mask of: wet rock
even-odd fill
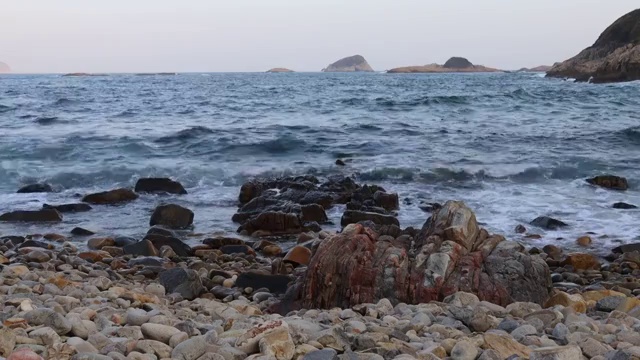
[[[516,233],[521,234],[526,233],[527,230],[526,227],[520,224],[516,226],[515,231]]]
[[[92,208],[90,205],[82,203],[70,203],[72,204],[51,205],[47,204],[43,204],[43,209],[52,209],[56,210],[61,213],[65,213],[86,212],[92,210]]]
[[[563,360],[582,359],[582,352],[579,346],[571,345],[569,346],[544,347],[535,349],[530,353],[530,360]]]
[[[302,224],[298,215],[293,213],[289,213],[274,211],[270,211],[261,213],[255,217],[250,219],[240,226],[238,230],[239,232],[246,231],[251,234],[259,230],[266,231],[272,234],[293,234],[302,232],[304,230]]]
[[[117,189],[103,192],[90,194],[83,197],[82,201],[87,203],[99,205],[113,205],[132,201],[137,199],[138,195],[131,190],[124,188]]]
[[[621,245],[616,247],[612,249],[612,252],[616,254],[620,254],[629,253],[637,251],[640,252],[640,242],[638,243],[633,243]]]
[[[157,206],[150,219],[150,226],[159,225],[165,226],[174,229],[184,229],[189,227],[193,224],[194,214],[191,210],[175,204],[170,204],[166,205]]]
[[[310,261],[312,255],[311,250],[306,247],[298,245],[288,251],[284,258],[284,261],[288,261],[297,265],[308,265]]]
[[[235,238],[223,237],[217,237],[215,238],[207,238],[203,240],[203,243],[213,249],[218,249],[224,246],[229,245],[245,245],[245,242],[243,240]]]
[[[613,175],[600,175],[602,176],[597,176],[586,180],[589,184],[609,189],[615,190],[619,190],[623,191],[628,189],[628,183],[626,178]]]
[[[178,293],[185,299],[193,300],[195,298],[204,290],[201,280],[197,272],[193,270],[177,268],[166,270],[161,272],[158,277],[158,281],[165,288],[167,293]]]
[[[341,225],[344,226],[357,223],[364,221],[370,221],[378,225],[393,225],[400,226],[398,219],[392,216],[372,212],[368,212],[352,210],[346,210],[341,219]]]
[[[134,192],[141,193],[141,192],[152,193],[157,193],[180,194],[187,194],[187,192],[183,186],[183,185],[178,182],[172,180],[168,178],[142,178],[137,181]]]
[[[618,202],[616,203],[615,203],[611,206],[615,209],[634,209],[639,208],[635,205],[634,205],[622,202]]]
[[[569,225],[559,220],[550,217],[544,216],[540,216],[542,217],[538,217],[530,222],[530,224],[544,229],[551,230],[556,230],[560,228],[566,227]]]
[[[49,184],[43,183],[39,184],[32,184],[21,187],[17,192],[18,193],[42,193],[51,192],[53,191],[52,187]]]
[[[225,245],[220,248],[220,251],[224,254],[238,254],[255,255],[255,251],[250,247],[246,245]]]
[[[336,159],[335,164],[335,165],[340,166],[346,166],[346,163],[342,160],[340,159]]]
[[[161,236],[161,235],[150,234],[145,236],[143,240],[147,240],[151,242],[156,249],[160,249],[165,246],[169,247],[174,251],[176,255],[183,257],[193,256],[193,251],[191,247],[178,238],[172,237]]]
[[[282,294],[287,291],[288,285],[291,280],[291,277],[284,275],[277,275],[263,274],[255,272],[244,272],[238,276],[235,285],[242,288],[250,287],[254,289],[266,288],[271,292],[275,294]]]
[[[583,247],[587,247],[591,245],[592,244],[592,240],[591,237],[587,236],[581,236],[583,237],[579,237],[576,241],[576,244]]]
[[[45,209],[47,210],[25,211],[14,211],[6,213],[0,215],[0,221],[5,222],[58,222],[62,221],[62,215],[58,211],[51,209]]]
[[[72,229],[70,233],[73,235],[78,236],[90,236],[95,234],[95,232],[79,227],[76,227]]]
[[[157,248],[150,241],[145,239],[136,243],[130,244],[123,247],[123,250],[125,254],[140,256],[159,256],[159,252]]]
[[[301,206],[301,222],[314,221],[320,223],[325,223],[328,219],[324,209],[321,205],[315,204],[310,204]]]

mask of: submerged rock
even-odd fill
[[[58,205],[51,205],[44,203],[42,209],[54,209],[61,213],[65,213],[84,212],[92,210],[92,208],[89,204],[81,203],[64,204]]]
[[[324,72],[372,72],[374,71],[362,55],[355,55],[353,56],[347,57],[339,60],[331,64],[322,70]]]
[[[57,211],[53,209],[43,209],[45,210],[27,211],[14,211],[6,213],[0,215],[0,221],[9,222],[58,222],[62,221],[62,215]]]
[[[530,224],[544,229],[551,230],[556,230],[560,228],[569,226],[569,225],[559,220],[549,217],[545,216],[541,216],[531,221]]]
[[[175,181],[168,178],[140,178],[136,183],[134,191],[138,193],[142,192],[151,193],[157,193],[180,194],[187,194],[187,192],[181,183]]]
[[[33,184],[27,185],[21,188],[16,192],[18,193],[36,193],[51,192],[53,191],[52,187],[49,184],[43,183],[39,184]]]
[[[636,9],[618,19],[603,32],[593,45],[587,48],[572,58],[555,65],[547,72],[547,76],[552,77],[573,78],[579,81],[589,81],[597,83],[632,81],[640,79],[640,26],[640,9]]]
[[[133,192],[132,190],[124,188],[117,189],[103,192],[101,192],[87,195],[83,197],[82,201],[93,204],[106,205],[111,205],[123,203],[132,201],[138,198],[138,195]]]
[[[604,188],[623,191],[628,189],[628,183],[626,178],[613,175],[602,175],[598,176],[585,180],[590,184]]]
[[[622,202],[618,202],[616,203],[615,203],[611,206],[615,209],[635,209],[639,207],[635,205]]]

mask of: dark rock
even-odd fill
[[[640,80],[640,26],[640,8],[623,16],[617,20],[604,31],[593,45],[585,49],[577,55],[570,59],[554,65],[546,74],[551,77],[573,78],[579,81],[590,81],[596,83],[631,81]]]
[[[303,308],[345,308],[364,303],[374,303],[383,298],[387,298],[394,304],[402,302],[411,304],[441,301],[447,296],[459,291],[474,293],[481,299],[504,306],[515,301],[546,303],[551,289],[550,272],[546,263],[538,256],[529,255],[521,244],[509,241],[498,235],[491,236],[479,226],[472,211],[461,202],[449,201],[425,223],[411,250],[417,255],[410,257],[404,248],[395,246],[392,241],[377,241],[377,234],[360,224],[350,225],[341,233],[325,239],[316,251],[306,273],[299,277],[287,295],[285,301],[273,309],[290,309],[296,305]]]
[[[420,209],[428,213],[431,213],[438,210],[442,207],[442,205],[438,203],[421,203],[419,206]]]
[[[159,225],[165,226],[174,229],[183,229],[187,228],[193,224],[194,214],[191,210],[175,204],[170,204],[166,205],[157,206],[150,219],[150,226]]]
[[[203,244],[207,245],[213,249],[218,249],[224,246],[229,245],[244,245],[245,243],[243,240],[235,238],[223,237],[219,237],[215,238],[207,238],[203,240]]]
[[[147,235],[152,235],[152,234],[170,237],[176,237],[176,234],[172,231],[168,229],[158,226],[153,226],[147,231]]]
[[[138,242],[124,246],[123,249],[124,253],[126,254],[138,256],[158,256],[159,252],[157,248],[148,240],[143,240]]]
[[[131,267],[141,266],[146,267],[157,267],[161,268],[165,265],[167,261],[159,257],[150,256],[146,257],[139,257],[128,261],[128,266]]]
[[[235,284],[237,287],[244,288],[250,287],[254,289],[265,288],[269,289],[270,292],[276,294],[282,294],[287,291],[288,285],[292,278],[286,275],[279,275],[263,274],[255,272],[244,272],[238,276]]]
[[[292,234],[299,233],[303,231],[302,225],[298,216],[298,215],[292,213],[278,212],[264,212],[244,223],[238,230],[240,232],[245,230],[250,234],[258,230],[268,231],[273,234]]]
[[[224,254],[236,254],[255,255],[255,253],[252,248],[246,245],[225,245],[220,248],[220,251]]]
[[[626,178],[613,175],[602,175],[591,178],[585,180],[590,184],[608,189],[619,190],[623,191],[628,189],[628,183]]]
[[[80,236],[90,236],[95,234],[96,233],[80,227],[76,227],[72,229],[70,233],[73,235]]]
[[[618,246],[612,249],[612,252],[618,254],[630,253],[636,251],[640,252],[640,243],[633,243],[629,244],[626,244]]]
[[[51,192],[53,191],[52,187],[48,184],[44,183],[40,184],[33,184],[27,185],[21,188],[16,192],[18,193],[36,193]]]
[[[181,184],[168,178],[142,178],[137,181],[135,188],[135,192],[139,193],[143,192],[150,193],[158,193],[181,194],[187,194],[187,192]]]
[[[346,164],[343,160],[339,159],[338,158],[335,162],[336,165],[341,166],[346,166]]]
[[[596,310],[601,311],[607,312],[611,312],[617,309],[620,305],[624,303],[626,299],[624,296],[608,296],[601,299],[596,302]]]
[[[41,241],[33,240],[27,240],[25,241],[20,243],[17,249],[29,247],[33,247],[45,249],[50,249],[53,247],[49,244]]]
[[[101,205],[110,205],[123,203],[132,201],[138,198],[138,195],[129,189],[122,188],[108,191],[91,194],[84,196],[82,200],[84,202]]]
[[[363,56],[359,55],[356,55],[348,57],[339,60],[331,64],[322,70],[322,72],[372,72],[374,71],[371,67],[367,62]]]
[[[160,249],[164,246],[169,246],[175,253],[177,255],[181,257],[187,257],[193,255],[193,251],[191,247],[179,239],[174,237],[168,237],[160,235],[154,234],[147,234],[144,239],[150,241],[156,249]]]
[[[227,288],[219,285],[214,287],[210,290],[213,295],[218,299],[222,300],[229,296],[234,297],[235,294],[238,293],[238,290],[230,288]]]
[[[196,271],[188,269],[176,268],[167,270],[161,272],[158,277],[158,280],[161,285],[165,287],[167,294],[176,293],[180,294],[184,299],[191,300],[195,299],[197,297],[205,290],[202,284],[200,277]]]
[[[326,222],[328,219],[324,209],[321,205],[315,204],[309,204],[301,206],[301,220],[304,222],[310,221],[314,221],[320,223]]]
[[[28,211],[16,211],[5,213],[0,216],[0,221],[9,222],[58,222],[62,221],[62,215],[57,211],[53,209],[44,209],[46,210]]]
[[[74,204],[51,205],[47,204],[43,204],[43,209],[54,209],[61,213],[65,213],[84,212],[89,211],[93,208],[90,205],[82,203],[72,203]]]
[[[540,216],[530,222],[530,224],[544,229],[551,230],[556,230],[560,228],[569,226],[569,225],[559,220],[550,217],[544,216]]]
[[[516,233],[521,234],[525,233],[526,232],[526,228],[522,225],[520,224],[516,226],[515,231]]]
[[[133,244],[137,242],[137,240],[133,238],[124,236],[118,236],[114,238],[115,244],[115,246],[122,247]]]
[[[398,219],[392,216],[376,213],[359,211],[351,210],[346,210],[341,219],[341,225],[345,226],[349,224],[354,224],[363,221],[371,221],[376,224],[381,225],[394,225],[399,226],[399,222]]]
[[[399,209],[399,198],[397,193],[387,193],[383,191],[377,191],[373,194],[373,198],[376,204],[381,207],[388,211],[395,210]]]
[[[615,209],[634,209],[638,208],[637,206],[630,204],[622,202],[616,202],[618,203],[614,203],[612,207]]]
[[[443,67],[448,68],[458,69],[467,68],[473,67],[473,65],[470,61],[465,58],[459,57],[452,57],[444,63]]]

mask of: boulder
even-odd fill
[[[472,211],[461,202],[449,201],[427,221],[411,246],[403,242],[378,240],[377,230],[358,224],[347,226],[342,233],[331,236],[320,243],[304,275],[298,278],[282,308],[300,306],[306,308],[346,308],[363,303],[374,303],[385,297],[394,304],[402,302],[411,304],[441,301],[449,295],[462,291],[475,294],[480,299],[504,306],[515,301],[528,301],[543,304],[548,299],[551,286],[550,273],[547,264],[539,256],[527,254],[523,246],[497,235],[491,236],[479,226]],[[409,256],[408,251],[414,252],[416,256]]]
[[[583,253],[573,253],[567,255],[566,259],[561,263],[564,265],[568,265],[572,266],[576,270],[600,270],[600,262],[597,257],[591,254]]]
[[[189,269],[175,268],[160,272],[158,279],[159,283],[165,288],[167,294],[174,293],[178,293],[185,299],[192,300],[199,296],[201,292],[205,290],[203,286],[198,272]]]
[[[45,210],[27,211],[14,211],[6,213],[0,215],[0,221],[7,222],[58,222],[62,221],[62,215],[57,211],[53,209],[43,209]]]
[[[640,252],[640,242],[638,243],[633,243],[621,245],[616,247],[612,249],[612,252],[618,254],[630,253],[636,251]]]
[[[134,243],[126,245],[123,248],[124,253],[129,255],[142,256],[158,256],[160,251],[156,248],[151,241],[145,239],[141,241]]]
[[[193,250],[190,246],[186,244],[181,240],[177,238],[169,236],[165,236],[154,234],[147,234],[143,240],[149,240],[156,249],[160,249],[164,246],[168,246],[174,251],[176,255],[183,257],[193,256]]]
[[[628,183],[626,178],[613,175],[603,175],[597,176],[592,178],[586,179],[586,182],[592,185],[614,190],[619,190],[623,191],[628,189]]]
[[[156,193],[179,194],[187,194],[187,192],[181,183],[172,180],[168,178],[140,178],[136,183],[134,191],[137,193]]]
[[[17,192],[18,193],[42,193],[51,192],[53,191],[52,187],[49,184],[43,183],[39,184],[32,184],[21,187]]]
[[[393,225],[400,226],[398,219],[392,216],[372,212],[368,212],[352,210],[346,210],[341,219],[341,225],[344,226],[357,223],[363,221],[370,221],[376,224],[381,225]]]
[[[362,55],[355,55],[353,56],[347,57],[339,60],[329,65],[321,71],[323,72],[372,72],[374,71]]]
[[[597,83],[632,81],[640,79],[640,29],[637,25],[640,21],[640,9],[636,9],[618,19],[603,32],[593,45],[587,48],[572,58],[553,66],[546,74],[550,77],[573,78],[579,81],[589,81]]]
[[[618,202],[616,203],[615,203],[611,206],[615,209],[636,209],[639,207],[635,205],[622,202]]]
[[[73,203],[71,204],[51,205],[47,204],[43,204],[43,209],[54,209],[61,213],[65,213],[84,212],[89,211],[93,208],[89,204],[81,203]]]
[[[187,228],[193,224],[194,214],[191,210],[175,204],[168,204],[156,207],[150,219],[150,226],[160,225],[175,229],[183,229]]]
[[[540,216],[530,222],[530,224],[544,229],[551,230],[556,230],[563,227],[567,227],[569,225],[561,221],[550,217],[544,216]]]
[[[293,263],[297,265],[308,265],[310,261],[312,255],[311,250],[304,246],[298,245],[289,250],[285,256],[283,260]]]
[[[446,61],[443,66],[446,68],[450,68],[459,69],[466,68],[474,66],[473,65],[470,61],[465,58],[461,57],[452,57]]]
[[[111,205],[123,203],[132,201],[138,198],[138,195],[131,190],[124,188],[117,189],[103,192],[90,194],[83,197],[82,201],[92,204],[103,205]]]

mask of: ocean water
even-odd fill
[[[234,232],[238,225],[231,223],[240,184],[254,176],[313,173],[319,176],[339,173],[356,175],[360,182],[378,184],[401,195],[400,225],[420,227],[429,215],[420,210],[420,202],[443,202],[449,199],[464,200],[476,213],[478,220],[491,231],[534,246],[550,243],[571,247],[577,237],[592,232],[595,251],[604,251],[618,243],[640,240],[640,210],[612,210],[611,205],[619,200],[640,206],[640,83],[604,85],[578,84],[527,73],[489,74],[265,74],[180,74],[173,76],[114,75],[95,77],[63,77],[59,75],[13,75],[0,77],[0,212],[19,209],[39,209],[44,202],[54,204],[78,201],[81,194],[135,184],[138,177],[169,176],[183,183],[190,194],[179,197],[144,195],[134,203],[118,207],[95,206],[92,212],[65,215],[64,222],[54,225],[0,224],[1,235],[55,232],[66,233],[77,225],[105,234],[138,236],[146,232],[153,207],[164,202],[180,203],[195,211],[195,232]],[[545,231],[528,226],[530,232],[544,236],[539,240],[526,240],[513,233],[515,225],[526,224],[539,215],[554,216],[572,225],[560,231]],[[586,177],[610,172],[629,178],[631,190],[623,192],[598,189],[583,182]],[[15,194],[19,186],[37,181],[51,183],[57,192],[45,194]],[[340,219],[340,207],[330,211],[332,219]],[[346,168],[333,165],[337,158],[347,161]]]

